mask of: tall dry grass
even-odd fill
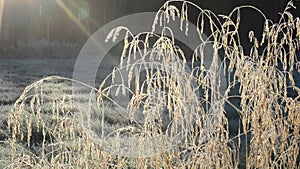
[[[125,31],[124,48],[119,67],[115,69],[97,89],[72,79],[60,77],[48,77],[28,86],[16,102],[8,120],[9,135],[1,144],[4,150],[10,149],[2,160],[7,168],[236,168],[240,167],[251,168],[299,168],[299,158],[300,90],[294,81],[294,76],[300,72],[300,64],[295,53],[299,51],[300,19],[292,16],[289,10],[294,7],[292,1],[288,3],[278,23],[273,23],[258,9],[252,6],[241,6],[236,8],[227,16],[218,16],[209,10],[205,10],[189,1],[172,0],[165,3],[158,12],[153,25],[153,29],[162,28],[162,33],[144,32],[134,36],[127,28],[119,27],[111,31],[106,40],[115,39],[121,31]],[[187,71],[187,56],[175,42],[172,35],[172,30],[164,25],[179,17],[181,23],[180,28],[189,36],[197,36],[201,38],[207,24],[209,27],[208,40],[202,42],[194,52],[191,62],[200,61],[200,66],[192,66],[191,73]],[[265,20],[262,37],[257,38],[255,32],[249,31],[249,39],[253,45],[248,56],[244,54],[239,35],[240,13],[246,8],[250,8],[260,13]],[[230,122],[226,115],[225,104],[231,105],[239,114],[242,125],[236,133],[229,133],[228,123]],[[197,8],[199,12],[197,26],[198,35],[189,35],[188,15],[189,8]],[[239,86],[240,105],[233,105],[229,100],[231,91],[235,86]],[[227,87],[222,93],[220,75],[221,70],[228,74]],[[72,89],[62,89],[60,82],[81,84],[82,88]],[[203,46],[213,43],[213,53],[209,56],[204,56]],[[211,67],[204,66],[204,57],[212,57]],[[218,52],[223,51],[224,59],[219,63]],[[289,95],[288,90],[295,92],[293,96]],[[121,101],[129,98],[127,105]],[[236,134],[235,138],[229,135]]]

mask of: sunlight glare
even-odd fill
[[[3,18],[4,8],[5,0],[0,0],[0,31],[1,33],[2,23]]]
[[[81,23],[79,20],[65,4],[62,0],[55,0],[55,1],[63,10],[68,16],[72,21],[76,23],[86,36],[89,36],[87,37],[91,36],[91,34],[89,30],[82,24]]]

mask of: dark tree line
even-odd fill
[[[5,2],[1,35],[1,39],[7,42],[16,40],[17,39],[21,39],[25,40],[32,39],[61,40],[66,40],[75,41],[82,36],[78,30],[75,24],[69,17],[63,9],[53,0],[9,0],[5,1]],[[79,12],[83,9],[88,9],[88,8],[84,3],[77,7],[71,8],[72,4],[64,3],[69,6],[70,11],[77,17],[81,16]],[[83,25],[86,24],[85,21],[81,21]],[[75,0],[67,2],[75,2]]]
[[[138,12],[157,11],[159,8],[166,0],[5,0],[0,38],[0,43],[1,47],[10,46],[18,41],[41,40],[77,43],[81,44],[85,42],[90,35],[107,23],[122,16]],[[266,1],[256,0],[192,0],[203,8],[210,9],[218,14],[227,14],[236,6],[244,4],[251,4],[257,6],[265,12],[270,19],[277,20],[277,13],[282,10],[286,3],[285,1],[265,0]],[[255,27],[258,22],[257,19],[249,20],[252,16],[251,11],[249,14],[244,16],[248,25]],[[245,25],[245,33],[248,31]]]
[[[81,24],[85,29],[91,33],[95,32],[99,28],[106,23],[124,15],[140,11],[139,8],[140,0],[5,0],[1,33],[0,33],[2,41],[13,41],[17,39],[40,39],[77,42],[85,39],[88,34],[81,29],[77,24]],[[151,1],[145,1],[142,3],[148,2],[147,8],[154,11],[165,2],[161,0],[155,7]]]

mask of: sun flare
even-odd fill
[[[75,22],[84,34],[89,37],[90,35],[91,37],[91,33],[90,32],[80,21],[72,11],[73,10],[70,10],[66,4],[61,0],[55,0],[55,1],[59,6],[68,16],[73,22]]]
[[[4,9],[5,0],[0,0],[0,33],[1,31],[2,25],[2,21]]]

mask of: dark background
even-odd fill
[[[77,57],[79,51],[90,35],[107,23],[115,19],[129,14],[149,11],[153,12],[158,10],[166,0],[5,0],[0,35],[0,57],[38,57],[42,58],[47,57]],[[279,19],[278,13],[283,11],[288,1],[286,0],[196,0],[192,0],[202,8],[211,10],[217,14],[229,14],[235,7],[247,4],[255,6],[264,12],[267,17],[275,22]],[[258,34],[261,32],[264,22],[261,16],[256,12],[247,9],[242,11],[241,16],[241,21],[240,33],[242,42],[246,42],[249,30],[253,30]],[[295,17],[300,15],[300,4],[299,0],[294,0],[294,5],[299,8],[291,10]]]

